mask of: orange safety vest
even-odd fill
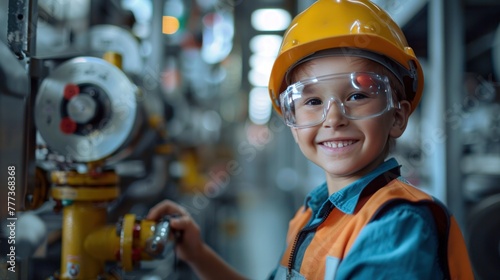
[[[462,234],[454,217],[450,215],[445,206],[422,191],[395,178],[384,186],[375,190],[371,194],[361,197],[353,215],[346,214],[335,207],[323,223],[319,225],[310,244],[306,249],[299,273],[307,279],[323,279],[325,272],[325,261],[327,256],[336,257],[341,261],[347,254],[362,229],[388,206],[400,202],[408,202],[418,204],[424,203],[429,206],[436,220],[436,224],[439,236],[439,247],[440,258],[447,267],[442,267],[446,279],[474,279],[472,269]],[[281,265],[291,270],[291,259],[294,243],[301,229],[306,226],[312,215],[312,210],[303,206],[290,222],[287,237],[287,248],[281,260]]]

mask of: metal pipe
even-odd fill
[[[450,0],[444,0],[444,15],[444,35],[445,51],[444,55],[445,59],[444,79],[446,94],[445,104],[447,109],[442,113],[446,115],[446,181],[448,190],[447,193],[447,203],[459,224],[464,228],[465,218],[464,200],[463,189],[463,175],[461,171],[462,149],[460,128],[463,117],[461,107],[464,97],[463,86],[463,80],[465,64],[465,50],[464,43],[465,31],[462,1]]]
[[[433,190],[433,194],[439,199],[446,203],[447,198],[446,165],[446,147],[445,142],[446,122],[445,118],[446,104],[445,100],[446,98],[445,83],[442,82],[445,80],[445,59],[444,14],[443,0],[430,1],[428,8],[429,20],[428,28],[429,36],[428,49],[429,47],[429,71],[426,76],[427,90],[428,94],[424,95],[422,107],[422,122],[421,141],[424,143],[422,151],[428,151],[427,164],[424,165],[430,175],[431,174],[429,183]],[[430,145],[426,145],[425,141],[429,141]],[[430,134],[426,132],[430,130]]]

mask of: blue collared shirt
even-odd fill
[[[414,205],[407,203],[402,203],[390,209],[376,219],[365,226],[358,236],[350,251],[340,263],[336,264],[334,279],[444,279],[438,256],[438,237],[433,215],[427,207]],[[333,206],[347,214],[353,214],[362,192],[370,182],[378,176],[398,166],[397,160],[391,158],[370,173],[335,193],[328,195],[328,190],[325,183],[312,190],[305,200],[306,207],[311,207],[313,215],[309,225],[321,222],[323,216],[328,214]],[[305,251],[314,236],[314,232],[311,232],[298,249],[294,269],[299,270]],[[327,274],[324,279],[329,279]]]

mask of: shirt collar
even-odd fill
[[[327,200],[331,202],[338,209],[347,214],[353,214],[362,192],[371,181],[380,175],[390,170],[399,166],[398,162],[394,158],[390,158],[375,169],[361,178],[343,188],[343,189],[328,196],[328,190],[326,182],[311,191],[306,198],[305,205],[306,208],[310,207],[313,212],[317,212]]]

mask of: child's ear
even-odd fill
[[[409,101],[403,100],[404,101],[400,101],[400,109],[395,109],[394,112],[394,117],[393,124],[390,131],[390,136],[393,138],[397,138],[401,136],[405,130],[408,123],[409,115],[410,115],[411,105]]]

